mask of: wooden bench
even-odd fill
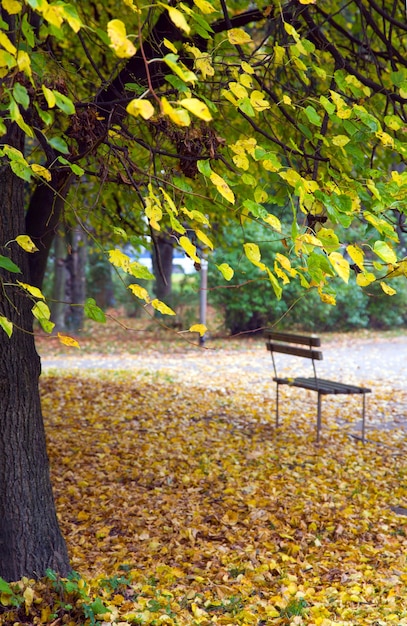
[[[371,389],[318,378],[315,362],[323,359],[322,351],[318,349],[321,345],[320,337],[313,335],[304,335],[281,332],[267,331],[266,335],[267,339],[266,345],[271,354],[274,372],[274,380],[276,384],[276,427],[279,427],[279,389],[281,385],[289,385],[317,392],[318,396],[317,407],[317,443],[320,439],[321,421],[321,400],[323,395],[350,394],[362,394],[362,441],[365,442],[366,394],[371,392]],[[275,353],[279,353],[311,359],[313,370],[313,376],[308,378],[300,377],[291,378],[278,376],[275,357]]]

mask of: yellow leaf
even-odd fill
[[[49,182],[52,178],[51,174],[48,169],[38,164],[31,164],[31,168],[33,172],[44,179]]]
[[[1,46],[8,52],[13,56],[16,56],[17,50],[17,49],[7,36],[3,31],[0,31],[0,46]]]
[[[165,6],[168,11],[170,19],[174,23],[176,27],[185,32],[189,34],[191,29],[187,22],[183,13],[177,9],[173,7]]]
[[[34,597],[34,591],[32,588],[28,587],[24,590],[24,591],[23,595],[25,603],[26,608],[28,609],[31,605],[33,603]]]
[[[212,117],[208,108],[206,104],[196,98],[186,98],[179,101],[180,105],[199,118],[203,120],[208,122],[212,120]]]
[[[56,98],[54,92],[50,89],[48,88],[44,85],[42,85],[42,90],[43,92],[49,108],[51,108],[55,107],[56,102]]]
[[[206,234],[202,231],[199,229],[195,229],[195,233],[199,240],[206,246],[212,250],[213,250],[213,244]]]
[[[212,65],[211,60],[209,54],[201,53],[200,57],[196,58],[194,65],[196,69],[200,71],[204,80],[209,76],[213,76],[215,74],[215,70]]]
[[[363,271],[364,269],[364,252],[359,246],[351,244],[347,246],[346,250],[350,257],[359,268]]]
[[[337,146],[342,147],[349,143],[350,139],[348,136],[344,135],[337,135],[332,138],[332,143]]]
[[[194,324],[189,328],[189,332],[195,332],[199,333],[201,337],[204,336],[207,330],[207,327],[203,324]]]
[[[382,287],[383,292],[390,296],[391,296],[397,293],[396,290],[391,287],[382,281],[380,283],[381,289]]]
[[[19,246],[25,250],[26,252],[30,252],[30,253],[38,251],[38,249],[31,239],[28,235],[18,235],[15,240]]]
[[[200,263],[200,259],[197,256],[196,252],[196,248],[189,239],[185,236],[181,236],[179,240],[179,242],[181,246],[189,257],[196,263]]]
[[[402,275],[407,276],[407,259],[404,259],[394,265],[391,266],[391,268],[385,277],[386,278],[393,278]]]
[[[301,181],[302,177],[299,173],[292,169],[289,169],[286,171],[279,172],[279,176],[288,182],[291,186],[295,187],[299,181]]]
[[[53,5],[48,5],[44,3],[45,7],[43,11],[43,15],[46,20],[55,27],[59,29],[62,25],[63,21],[63,14],[62,16],[63,11],[61,6]]]
[[[328,257],[333,267],[340,278],[343,278],[344,282],[348,283],[350,274],[350,267],[348,261],[338,252],[331,252]]]
[[[255,90],[251,93],[250,97],[250,101],[254,109],[259,112],[267,109],[271,107],[269,103],[265,98],[264,94],[260,91],[259,90]]]
[[[233,191],[231,190],[229,186],[223,178],[213,171],[210,176],[210,180],[215,186],[220,194],[230,203],[234,204],[235,198]]]
[[[108,22],[107,29],[108,35],[111,43],[110,46],[119,58],[129,58],[135,55],[136,49],[132,42],[127,39],[126,29],[124,24],[120,19],[115,19]]]
[[[245,253],[246,257],[248,258],[251,263],[263,270],[267,267],[261,261],[261,254],[260,249],[258,245],[254,243],[245,243],[243,246]]]
[[[129,271],[131,261],[129,257],[118,249],[108,250],[109,256],[109,260],[114,266],[124,270],[125,272]]]
[[[318,290],[319,295],[322,302],[335,306],[336,304],[336,300],[334,296],[323,292],[320,290]]]
[[[228,510],[223,516],[221,520],[223,524],[233,526],[237,524],[239,520],[239,515],[236,511],[230,510]]]
[[[173,122],[177,125],[182,126],[189,126],[191,122],[190,123],[190,118],[187,110],[183,109],[176,109],[173,107],[164,96],[161,100],[162,110],[163,114],[168,115]]]
[[[67,336],[63,335],[60,333],[58,333],[58,337],[61,343],[64,345],[72,347],[80,348],[80,346],[78,342],[74,338]]]
[[[161,230],[159,222],[162,218],[163,213],[161,207],[155,199],[154,203],[150,198],[146,198],[146,203],[145,214],[148,219],[151,226],[158,231]]]
[[[364,273],[359,273],[356,278],[356,282],[360,287],[364,287],[367,286],[376,280],[376,278],[374,274],[370,272],[362,272]]]
[[[146,289],[137,284],[130,284],[128,287],[132,292],[135,296],[147,302],[148,303],[150,303],[150,297]]]
[[[4,9],[11,15],[17,14],[22,11],[22,6],[20,2],[16,0],[2,0],[1,4]]]
[[[17,282],[23,289],[27,291],[32,295],[37,298],[45,300],[45,298],[40,289],[34,286],[18,281]]]
[[[248,74],[254,74],[255,70],[254,69],[250,64],[245,61],[244,60],[241,64],[241,67],[244,72]]]
[[[178,52],[178,51],[174,44],[166,38],[164,38],[163,41],[164,45],[175,54],[179,53]]]
[[[244,154],[234,154],[232,158],[233,161],[236,166],[237,167],[246,171],[248,170],[250,165],[247,156]]]
[[[0,316],[0,327],[5,331],[9,338],[11,337],[13,330],[13,323],[4,316]]]
[[[246,73],[244,73],[240,75],[239,79],[241,84],[247,88],[252,88],[253,84],[253,79],[251,75]]]
[[[240,45],[251,42],[253,40],[250,36],[245,30],[238,28],[233,28],[228,31],[227,35],[229,42],[234,45]]]
[[[273,228],[278,232],[281,232],[282,230],[281,222],[280,222],[279,218],[272,214],[268,214],[267,216],[262,218],[264,222],[268,223]]]
[[[134,99],[127,105],[126,110],[129,114],[136,117],[140,115],[146,120],[150,119],[154,114],[155,111],[153,106],[150,101],[143,99]]]
[[[207,14],[209,14],[216,11],[216,10],[211,3],[206,0],[193,0],[194,3],[202,13]]]
[[[234,275],[234,271],[227,263],[223,263],[219,265],[216,265],[217,269],[221,272],[226,281],[230,281]]]
[[[190,82],[194,83],[198,80],[196,75],[191,71],[182,63],[179,60],[178,55],[172,54],[167,54],[163,59],[163,60],[173,72],[181,78],[186,83]]]
[[[248,97],[248,94],[247,89],[241,84],[233,81],[228,84],[230,90],[237,98],[242,99]]]
[[[167,315],[176,315],[175,311],[174,311],[164,303],[161,301],[157,299],[153,299],[150,303],[153,307],[161,313]]]

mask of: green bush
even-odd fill
[[[214,254],[209,265],[209,300],[212,305],[223,313],[225,327],[231,334],[259,330],[267,326],[277,325],[282,328],[291,328],[324,331],[344,331],[366,327],[385,329],[402,326],[407,323],[407,280],[403,277],[391,280],[391,284],[398,292],[393,296],[385,295],[378,282],[363,290],[356,283],[356,277],[352,274],[348,284],[337,278],[331,279],[329,288],[336,296],[336,307],[322,302],[316,289],[304,290],[297,279],[292,279],[290,283],[284,287],[281,300],[277,299],[265,274],[249,262],[241,248],[241,229],[228,234],[227,249]],[[264,232],[254,223],[244,229],[247,240],[257,242],[261,250],[263,262],[272,268],[275,252],[285,252],[279,242],[259,242]],[[225,261],[235,269],[235,275],[229,283],[225,281],[215,266]]]

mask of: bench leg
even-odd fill
[[[276,428],[280,427],[279,426],[279,385],[277,382],[276,387]]]
[[[363,395],[362,416],[362,443],[365,443],[365,424],[366,404],[366,395],[364,392]]]
[[[317,414],[317,442],[318,444],[320,440],[321,420],[321,401],[322,395],[319,391],[318,393],[318,397]]]

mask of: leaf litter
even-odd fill
[[[183,375],[180,379],[158,372],[90,371],[86,374],[52,372],[42,377],[41,388],[56,506],[75,572],[69,580],[60,581],[54,573],[37,582],[25,579],[9,587],[14,596],[0,587],[0,624],[112,624],[227,625],[306,624],[311,626],[407,624],[407,517],[402,514],[407,506],[406,438],[402,430],[370,430],[366,446],[349,435],[360,415],[357,397],[325,403],[322,445],[315,445],[315,395],[288,389],[284,397],[284,419],[281,429],[274,430],[273,393],[265,394],[225,370],[217,381],[205,386],[204,379]],[[395,391],[387,384],[369,402],[369,413],[378,414],[394,401]]]

